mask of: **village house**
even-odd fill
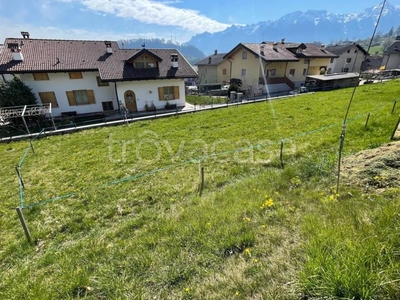
[[[400,36],[397,36],[395,40],[391,46],[384,52],[382,62],[382,70],[400,69]]]
[[[368,53],[361,45],[354,43],[349,43],[345,44],[338,44],[326,47],[326,50],[338,56],[337,58],[331,58],[328,67],[327,74],[346,73],[351,73],[360,72],[362,69],[363,62],[367,59]]]
[[[223,56],[216,53],[207,57],[196,64],[198,66],[199,80],[202,78],[200,85],[213,84],[218,84],[223,85],[232,80],[240,80],[242,83],[242,87],[248,95],[252,95],[290,91],[305,86],[309,75],[315,75],[326,74],[330,60],[338,57],[338,56],[326,50],[323,45],[319,46],[311,43],[287,43],[283,38],[280,43],[274,42],[250,43],[240,43],[230,51]]]
[[[22,38],[7,38],[0,52],[0,75],[3,81],[11,80],[15,76],[29,86],[36,95],[41,104],[51,103],[53,116],[59,116],[64,113],[79,114],[87,114],[124,109],[132,112],[145,110],[150,108],[163,109],[166,105],[179,107],[185,105],[185,79],[197,77],[196,72],[178,50],[170,49],[120,49],[116,41],[59,40],[53,39],[31,39],[28,32],[22,32]]]

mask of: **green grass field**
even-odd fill
[[[391,187],[379,192],[367,191],[342,177],[339,191],[336,195],[336,176],[339,142],[343,120],[353,89],[343,89],[282,99],[117,126],[99,128],[70,134],[40,138],[34,141],[35,154],[29,150],[21,168],[25,187],[21,198],[15,167],[20,161],[29,145],[28,141],[0,144],[1,180],[0,201],[0,299],[334,299],[400,299],[400,214],[399,187]],[[347,156],[388,143],[398,118],[400,107],[391,115],[400,80],[358,87],[349,114],[343,155]],[[15,209],[22,204],[25,217],[34,241],[30,244],[26,240]],[[204,190],[199,195],[200,167],[204,168]],[[367,128],[365,124],[368,112],[370,116]],[[281,145],[284,169],[280,161]]]

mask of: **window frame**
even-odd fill
[[[241,77],[245,77],[247,72],[247,70],[245,69],[241,69]]]
[[[48,73],[32,73],[34,80],[37,81],[50,80],[49,77]]]
[[[247,52],[248,51],[244,50],[242,52],[242,60],[248,59],[247,58]]]
[[[290,69],[289,72],[289,77],[295,77],[295,70],[297,69]]]
[[[179,86],[163,86],[158,88],[159,100],[162,101],[167,101],[178,100],[180,99],[180,95]]]
[[[271,74],[269,74],[271,77],[276,76],[276,69],[269,69],[269,73]]]
[[[78,79],[83,79],[83,75],[82,72],[78,71],[71,71],[73,72],[68,72],[69,76],[69,77],[71,80]]]
[[[51,103],[51,107],[54,108],[58,108],[59,106],[56,96],[54,91],[48,91],[44,92],[38,92],[39,98],[42,104],[47,104]]]
[[[96,104],[94,92],[93,90],[89,90],[81,89],[83,90],[78,90],[66,91],[67,99],[70,106],[78,106]],[[81,99],[83,98],[88,101],[83,102],[82,103]],[[79,100],[81,103],[78,103],[77,95],[79,97],[81,98]],[[82,93],[85,92],[85,94]]]

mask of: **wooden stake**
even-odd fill
[[[203,191],[204,185],[204,167],[201,166],[201,161],[199,161],[199,175],[200,179],[199,194],[201,196]]]
[[[20,207],[17,207],[16,210],[22,226],[26,237],[29,243],[32,241],[30,233],[25,220],[23,215],[22,210]]]
[[[368,113],[365,125],[366,128],[367,126],[369,121],[370,115],[370,113]]]
[[[397,101],[396,99],[394,102],[394,103],[391,113],[392,115],[394,112],[396,107]]]
[[[283,141],[281,141],[280,150],[280,158],[281,168],[284,168],[283,153]]]
[[[15,167],[17,174],[17,175],[22,186],[24,189],[24,183],[21,175],[19,166],[15,166]]]
[[[397,123],[391,136],[391,140],[393,140],[397,130],[399,128],[400,124],[400,115]]]

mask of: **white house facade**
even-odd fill
[[[28,32],[23,32],[23,38],[7,38],[0,54],[0,75],[3,81],[13,80],[14,75],[31,88],[36,95],[40,104],[51,103],[53,116],[59,116],[63,114],[87,114],[112,111],[123,108],[132,112],[153,109],[162,109],[168,106],[179,107],[185,105],[185,79],[197,77],[197,73],[180,53],[174,49],[120,49],[117,42],[37,39],[30,39]]]
[[[367,58],[368,53],[363,47],[358,44],[352,43],[353,44],[335,45],[326,47],[326,50],[337,55],[337,58],[331,58],[328,67],[326,74],[349,73],[360,72],[362,64]]]

